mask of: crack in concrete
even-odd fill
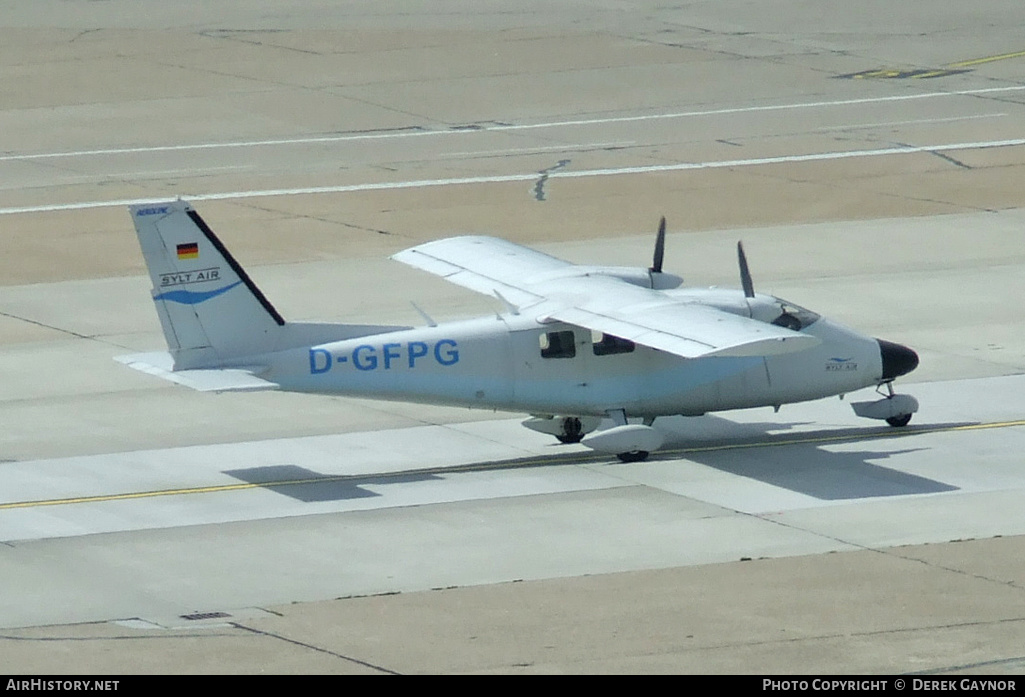
[[[546,200],[546,194],[544,190],[545,185],[551,173],[561,169],[568,165],[572,161],[568,159],[559,160],[557,164],[539,172],[540,176],[533,188],[533,193],[536,200],[542,202]]]
[[[970,170],[975,168],[954,158],[944,153],[938,152],[931,152],[934,156],[938,157],[955,165],[958,167]]]
[[[287,218],[298,218],[316,221],[332,225],[337,225],[355,230],[391,236],[396,234],[387,230],[357,225],[356,224],[333,220],[319,216],[297,213],[291,213],[276,209],[263,207],[258,205],[248,204],[250,208],[272,214],[284,216]],[[405,236],[398,235],[400,238]]]
[[[24,322],[33,325],[63,333],[76,338],[94,341],[124,349],[130,350],[130,347],[106,339],[99,335],[87,335],[68,329],[48,324],[6,312],[0,311],[0,317],[4,317]]]
[[[975,168],[943,152],[930,150],[927,153],[937,157],[954,165],[960,168],[971,170]],[[895,143],[899,147],[917,147],[910,144],[901,142]]]
[[[267,43],[255,39],[241,38],[258,34],[275,34],[290,33],[290,30],[280,29],[216,29],[200,31],[199,35],[209,38],[232,41],[263,47],[312,55],[323,55],[321,52],[273,43]]]
[[[85,36],[89,34],[104,31],[100,28],[94,28],[92,29],[86,29],[81,31],[69,40],[68,43],[72,43]]]
[[[943,152],[939,151],[928,150],[927,153],[937,157],[954,165],[962,169],[973,170],[975,168]],[[903,147],[912,148],[917,146],[901,142],[896,142],[896,147]],[[892,146],[895,142],[891,141],[877,141],[879,142],[888,143]]]

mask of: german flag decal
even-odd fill
[[[177,250],[177,256],[179,260],[188,259],[196,259],[199,255],[198,243],[191,243],[179,244],[176,246]]]

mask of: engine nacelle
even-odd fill
[[[554,273],[541,275],[535,279],[548,281],[563,278],[569,278],[589,276],[604,276],[618,279],[636,286],[658,290],[666,290],[678,288],[683,283],[684,279],[676,274],[637,267],[601,266],[591,266],[577,265]]]

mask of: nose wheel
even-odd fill
[[[649,451],[637,450],[633,451],[620,453],[616,455],[619,460],[624,463],[631,463],[645,461],[649,455]]]
[[[908,425],[912,417],[912,414],[905,414],[900,416],[890,417],[885,419],[887,424],[893,427],[903,427]]]

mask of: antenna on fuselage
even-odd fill
[[[496,297],[506,308],[509,313],[513,315],[519,315],[519,308],[507,299],[496,289],[494,289],[493,292]]]
[[[431,317],[413,301],[409,301],[413,307],[423,318],[429,327],[437,327],[437,322]]]

